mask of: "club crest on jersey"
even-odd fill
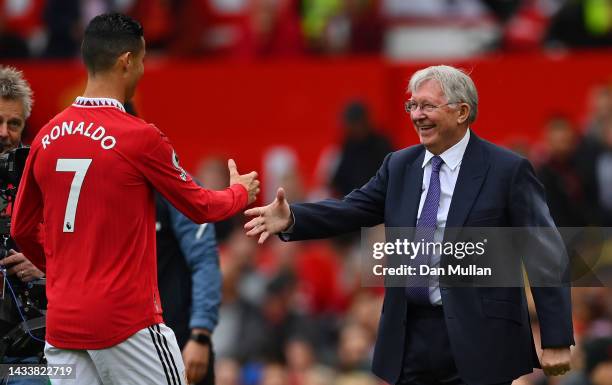
[[[179,177],[184,181],[188,180],[187,179],[187,174],[184,169],[180,166],[178,156],[174,150],[173,149],[172,160],[173,165],[180,173]]]

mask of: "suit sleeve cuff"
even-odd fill
[[[292,224],[287,230],[282,232],[279,234],[279,238],[284,241],[289,241],[294,230],[295,226],[296,223],[295,218],[293,211],[291,211],[292,220],[293,220]]]

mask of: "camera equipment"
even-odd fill
[[[5,356],[18,357],[35,356],[41,354],[44,344],[46,298],[45,295],[45,281],[41,280],[25,284],[16,278],[8,276],[4,266],[0,266],[0,363]],[[18,187],[29,151],[29,147],[20,147],[0,155],[0,259],[4,258],[9,255],[9,250],[14,247],[10,237],[11,216]]]

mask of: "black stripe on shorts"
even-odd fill
[[[148,327],[149,332],[154,345],[163,368],[166,377],[167,383],[169,385],[176,385],[176,380],[174,379],[174,375],[172,375],[172,381],[171,381],[166,362],[162,356],[162,354],[155,335],[156,335],[153,328],[152,327]]]
[[[172,361],[172,365],[169,365],[174,372],[176,376],[177,381],[177,385],[180,385],[181,383],[180,377],[178,371],[174,358],[170,351],[166,337],[162,334],[160,328],[159,324],[155,325],[155,326],[158,330],[160,336],[163,340],[162,350],[165,346],[165,350],[167,351],[171,361]]]

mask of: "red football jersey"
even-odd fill
[[[46,338],[54,346],[66,349],[97,349],[110,347],[123,341],[142,328],[162,322],[162,312],[157,286],[155,212],[153,188],[157,190],[179,210],[195,222],[214,222],[230,217],[245,207],[249,198],[243,185],[234,185],[223,191],[212,191],[200,188],[179,165],[178,159],[165,135],[154,126],[126,113],[121,103],[113,99],[81,97],[70,107],[59,114],[40,130],[33,142],[18,192],[12,223],[12,235],[24,254],[38,266],[46,266],[48,304]]]

